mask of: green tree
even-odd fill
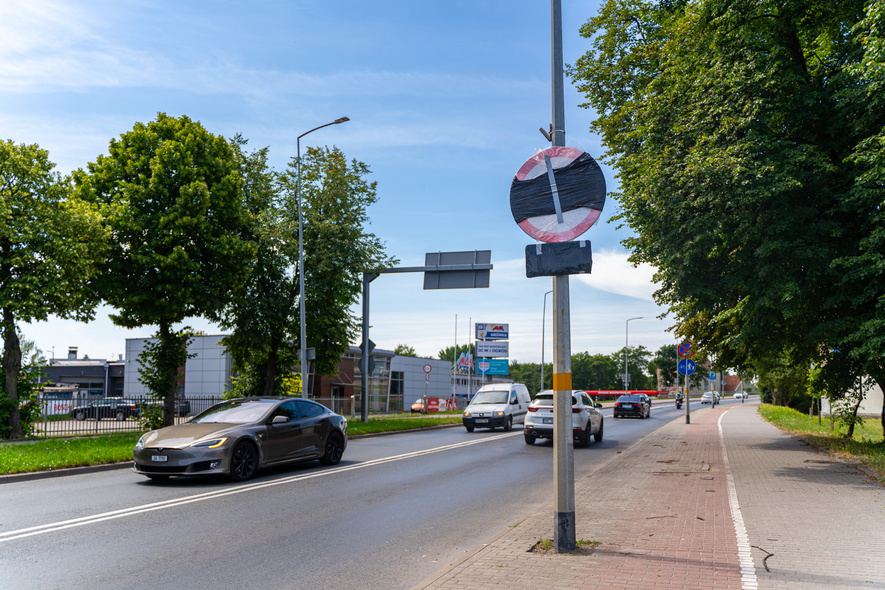
[[[102,204],[112,247],[101,267],[100,293],[118,311],[110,317],[123,328],[157,325],[158,348],[153,358],[156,379],[149,379],[146,385],[165,389],[151,389],[151,394],[164,401],[163,424],[173,424],[175,382],[184,330],[175,330],[173,326],[192,316],[218,320],[231,291],[238,289],[247,276],[251,247],[241,237],[242,222],[241,181],[234,151],[226,140],[212,134],[186,116],[176,118],[160,113],[154,122],[136,124],[132,130],[109,142],[109,154],[88,165],[89,174],[80,171],[75,175],[80,193]]]
[[[648,370],[651,354],[644,346],[637,346],[635,347],[630,347],[627,362],[627,369],[630,376],[629,389],[652,389],[652,379],[648,374]],[[623,348],[610,356],[611,360],[615,363],[618,368],[618,379],[620,382],[619,388],[623,386],[624,356],[625,349]]]
[[[7,420],[9,436],[19,439],[24,433],[20,412],[19,386],[22,367],[22,350],[16,322],[45,321],[50,315],[81,320],[91,320],[98,298],[91,284],[96,276],[95,262],[104,256],[104,237],[99,214],[94,208],[71,195],[69,181],[53,171],[54,166],[47,152],[36,145],[17,144],[9,140],[0,142],[0,307],[2,312],[3,364],[4,377],[3,392],[9,407]]]
[[[679,322],[678,332],[715,357],[720,365],[751,371],[764,359],[778,356],[804,368],[827,357],[833,349],[849,348],[863,371],[885,382],[883,301],[880,287],[883,269],[881,186],[883,181],[882,132],[885,122],[881,91],[883,79],[883,0],[756,2],[609,0],[581,30],[593,45],[569,72],[599,116],[594,125],[608,149],[608,161],[619,171],[621,218],[635,231],[625,243],[632,251],[631,261],[652,263],[658,270],[656,300],[670,308]]]
[[[668,387],[676,384],[677,374],[677,367],[680,357],[678,356],[676,343],[662,346],[655,354],[649,364],[649,371],[656,378],[659,370],[660,372],[663,387]]]
[[[587,352],[572,354],[572,382],[574,388],[589,390],[615,390],[621,388],[623,384],[619,376],[623,371],[623,362],[619,365],[613,355],[596,354],[592,355]]]
[[[398,344],[394,351],[395,355],[414,357],[418,356],[414,348],[408,345],[404,344]]]

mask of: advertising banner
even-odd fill
[[[493,323],[475,323],[476,339],[479,340],[507,340],[509,337],[509,324]]]
[[[478,374],[483,375],[509,375],[509,363],[507,359],[478,359],[477,364]]]
[[[478,358],[492,358],[509,357],[509,342],[505,341],[477,341],[475,350]]]

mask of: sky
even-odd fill
[[[379,201],[369,209],[370,228],[402,266],[423,266],[426,252],[491,250],[493,268],[488,289],[424,290],[421,273],[384,274],[371,284],[370,338],[383,350],[406,344],[428,358],[449,346],[469,342],[476,322],[509,324],[510,361],[552,361],[552,278],[525,278],[525,246],[537,243],[517,226],[510,211],[509,190],[515,173],[530,156],[550,145],[538,130],[551,122],[551,3],[543,0],[410,0],[310,2],[304,0],[232,1],[7,0],[0,4],[0,138],[41,146],[64,175],[107,153],[109,141],[162,113],[193,118],[211,132],[229,138],[242,133],[251,148],[269,147],[271,165],[281,171],[296,155],[296,136],[346,115],[351,121],[319,130],[301,139],[302,153],[307,146],[334,146],[370,167]],[[571,353],[611,354],[628,344],[654,350],[676,342],[666,310],[654,303],[653,267],[632,265],[622,244],[630,230],[611,220],[620,208],[609,196],[599,222],[579,238],[592,242],[593,273],[569,277]],[[66,357],[68,347],[77,346],[80,357],[116,359],[125,352],[125,338],[151,337],[157,327],[129,330],[114,326],[107,315],[114,310],[101,306],[90,324],[53,318],[19,327],[47,356]],[[601,160],[603,145],[588,129],[596,114],[580,106],[584,99],[565,78],[566,144]],[[562,0],[564,61],[571,65],[591,46],[578,29],[598,11],[599,1]],[[198,317],[183,324],[213,335],[221,330]],[[609,191],[617,189],[616,172],[601,162]]]

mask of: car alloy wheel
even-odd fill
[[[257,471],[258,459],[257,450],[252,442],[244,441],[237,443],[232,452],[230,462],[230,478],[234,481],[244,481],[253,477]]]
[[[343,455],[344,449],[343,438],[340,433],[334,431],[329,434],[326,442],[324,455],[320,458],[320,462],[324,465],[335,465],[339,463]]]

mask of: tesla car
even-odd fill
[[[575,439],[579,447],[589,447],[591,434],[596,442],[600,442],[603,438],[603,417],[599,409],[603,405],[593,402],[585,391],[575,390],[572,394],[572,426]],[[526,444],[533,445],[538,438],[552,438],[554,434],[553,418],[554,402],[554,391],[546,390],[539,393],[529,404],[524,424],[524,437]]]
[[[134,447],[134,472],[155,479],[166,479],[173,476],[224,474],[234,481],[243,481],[252,478],[258,470],[267,466],[317,459],[324,465],[336,465],[341,459],[347,444],[347,422],[345,418],[310,400],[281,397],[257,397],[231,400],[213,406],[185,423],[146,432]]]
[[[616,418],[627,416],[636,416],[640,418],[646,418],[650,417],[651,403],[649,396],[642,394],[621,395],[616,401],[613,408],[613,417]]]

